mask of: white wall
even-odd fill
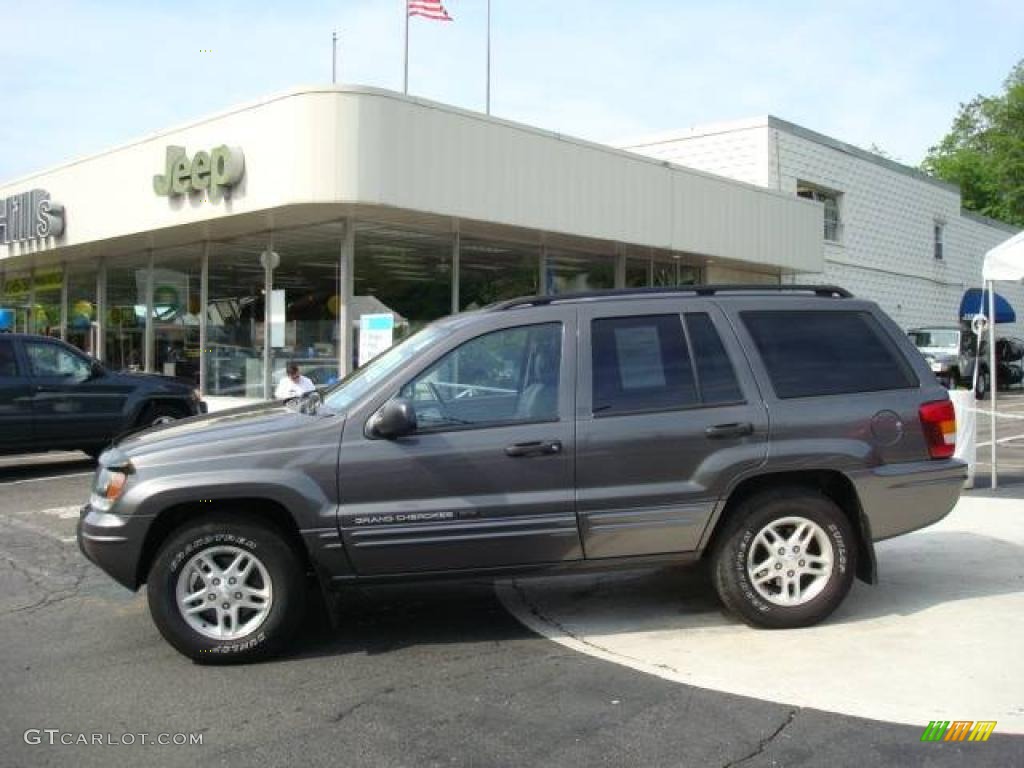
[[[955,324],[961,296],[968,287],[979,287],[983,253],[1012,235],[1010,231],[961,215],[960,195],[954,186],[933,183],[826,143],[787,129],[770,117],[703,127],[684,133],[628,142],[629,149],[662,159],[747,181],[795,195],[799,180],[842,192],[841,209],[843,228],[840,244],[824,242],[824,269],[784,277],[784,282],[823,282],[837,284],[878,303],[904,327]],[[1024,318],[1024,286],[1003,284],[998,289]],[[933,257],[933,225],[936,219],[945,222],[945,256],[940,262]],[[1024,336],[1024,322],[1000,327],[1002,333]]]

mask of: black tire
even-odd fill
[[[181,408],[171,404],[151,403],[144,407],[138,419],[138,426],[143,427],[149,427],[176,420],[187,417],[187,413]]]
[[[988,396],[989,384],[989,377],[987,371],[979,371],[975,392],[977,400],[984,400]]]
[[[199,663],[214,664],[249,662],[273,655],[285,645],[304,617],[307,590],[302,559],[280,533],[262,524],[221,516],[191,524],[175,532],[161,547],[149,571],[147,589],[149,608],[154,622],[165,639],[179,652]],[[249,634],[235,639],[216,639],[200,633],[187,622],[178,607],[176,592],[180,573],[195,555],[219,546],[232,547],[254,555],[268,573],[272,597],[267,615]]]
[[[726,608],[752,626],[773,629],[805,627],[821,622],[836,609],[850,590],[856,570],[857,538],[849,520],[836,504],[813,489],[798,487],[785,487],[762,492],[745,499],[733,510],[713,553],[712,570],[715,587]],[[766,598],[754,585],[748,572],[748,557],[758,535],[768,524],[789,517],[799,517],[810,521],[818,526],[832,548],[831,566],[819,592],[801,605],[780,605]],[[766,591],[778,585],[766,585]]]

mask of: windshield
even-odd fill
[[[353,403],[371,390],[375,384],[385,378],[425,347],[444,335],[443,327],[436,326],[428,326],[402,341],[360,368],[354,371],[324,396],[324,405],[334,411],[346,411]]]
[[[959,332],[955,330],[943,329],[921,330],[909,331],[908,335],[917,348],[959,348]]]

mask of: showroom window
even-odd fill
[[[615,288],[615,256],[574,251],[549,249],[546,258],[546,294],[550,295],[608,289]]]
[[[149,253],[142,252],[128,256],[108,260],[106,270],[106,315],[103,328],[104,338],[104,361],[116,370],[142,371],[146,368],[145,351],[145,342]]]
[[[37,268],[33,275],[33,304],[31,316],[31,329],[34,334],[56,337],[61,337],[61,302],[64,274],[62,268],[58,267]]]
[[[201,294],[201,265],[203,244],[196,244],[191,246],[154,252],[152,313],[154,360],[153,370],[157,373],[187,379],[195,386],[199,386]]]
[[[264,397],[264,314],[265,272],[260,258],[270,242],[265,232],[232,240],[210,243],[207,312],[207,341],[204,359],[206,394],[217,396]]]
[[[29,271],[22,272],[6,272],[0,280],[0,320],[3,324],[0,330],[14,332],[29,333],[30,311],[32,287],[32,276]]]
[[[66,274],[67,286],[67,324],[65,340],[94,357],[99,357],[99,345],[97,339],[97,305],[96,300],[97,272],[96,263],[79,263],[68,267]]]
[[[840,203],[841,193],[804,182],[798,182],[797,189],[797,196],[818,202],[823,204],[823,228],[824,240],[832,242],[840,242],[842,234],[841,208]]]
[[[392,315],[393,342],[400,340],[431,322],[452,313],[452,262],[453,234],[410,230],[368,222],[360,222],[356,225],[354,281],[352,303],[349,313],[353,336],[353,363],[367,361],[359,356],[359,322],[362,315]]]
[[[539,293],[539,246],[519,245],[467,238],[463,236],[460,243],[459,284],[459,311],[474,310],[495,302]]]

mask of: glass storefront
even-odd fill
[[[84,265],[76,265],[67,269],[67,305],[66,310],[67,316],[66,341],[94,356],[98,356],[97,329],[97,305],[96,296],[97,276],[95,268],[90,268]]]
[[[4,331],[25,333],[29,331],[31,298],[32,274],[28,271],[6,273],[0,281],[0,331]]]
[[[202,244],[184,248],[154,252],[152,282],[153,289],[152,309],[154,372],[186,379],[199,386]]]
[[[539,294],[539,265],[540,251],[539,246],[514,245],[471,239],[463,237],[460,243],[459,287],[459,311],[474,310],[498,301],[524,296]]]
[[[146,370],[204,384],[205,395],[262,398],[273,390],[291,361],[318,386],[330,385],[340,377],[340,315],[347,310],[351,369],[360,361],[360,323],[365,315],[388,315],[384,340],[378,334],[364,351],[376,353],[453,310],[471,311],[501,300],[543,293],[556,294],[616,287],[616,259],[612,245],[576,250],[533,243],[508,241],[409,228],[363,220],[355,222],[348,306],[341,280],[342,253],[346,242],[345,221],[340,220],[287,230],[263,231],[237,238],[106,257],[70,261],[67,265],[0,271],[0,330],[60,335],[115,369]],[[688,285],[701,282],[701,268],[682,263],[696,258],[653,249],[630,248],[625,254],[624,287]],[[206,303],[204,307],[203,264],[207,263]]]
[[[318,386],[334,384],[339,378],[338,316],[341,305],[339,284],[340,250],[344,234],[344,224],[337,222],[273,234],[274,250],[278,255],[278,264],[273,275],[274,298],[270,304],[284,310],[271,313],[271,343],[273,358],[271,385],[275,387],[284,375],[287,364],[293,362],[299,365],[301,373]]]
[[[63,269],[58,266],[36,269],[33,275],[33,303],[31,315],[31,332],[41,335],[60,337],[61,333],[61,303],[63,280]]]
[[[204,357],[206,393],[217,396],[236,396],[258,398],[264,397],[265,273],[260,256],[270,245],[266,232],[230,241],[210,243],[207,314],[207,343]]]
[[[555,294],[610,289],[615,287],[615,257],[610,255],[598,255],[572,251],[548,249],[546,263],[546,293],[550,295]]]
[[[433,321],[452,312],[452,266],[453,236],[449,234],[436,234],[404,230],[393,227],[360,222],[356,225],[354,287],[349,317],[355,332],[358,328],[359,317],[365,314],[394,314],[394,341],[398,341]],[[354,333],[354,360],[358,360],[358,333]]]
[[[113,368],[134,371],[146,370],[145,341],[147,299],[148,253],[140,253],[108,260],[106,270],[106,307],[103,327],[104,343],[104,361]]]

